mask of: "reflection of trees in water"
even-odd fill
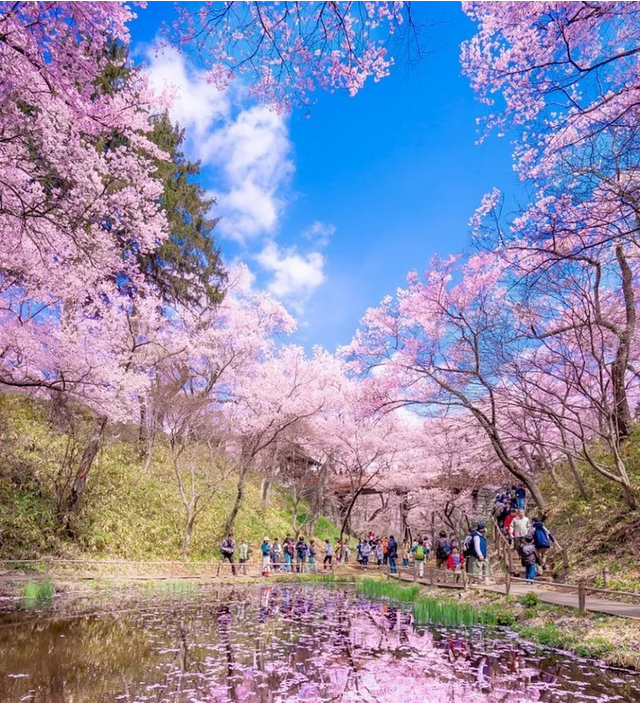
[[[483,638],[479,629],[471,637],[449,631],[414,630],[408,609],[356,599],[349,590],[278,586],[258,591],[221,591],[197,602],[181,602],[157,612],[125,616],[64,621],[0,629],[0,702],[17,703],[30,689],[35,689],[34,703],[112,703],[118,695],[124,703],[153,702],[187,703],[195,697],[215,703],[274,703],[296,697],[333,702],[356,701],[386,703],[412,703],[417,700],[494,703],[531,700],[531,683],[536,684],[536,701],[551,703],[558,700],[550,685],[561,679],[563,688],[577,693],[561,700],[571,703],[586,700],[577,694],[581,687],[594,696],[621,694],[620,703],[640,700],[637,690],[624,693],[606,677],[587,687],[578,681],[579,673],[568,660],[545,659],[535,664],[513,643]],[[9,672],[30,674],[28,679],[7,679]],[[563,681],[569,675],[576,683]]]

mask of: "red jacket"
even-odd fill
[[[447,563],[447,569],[455,571],[456,565],[455,567],[454,556],[459,556],[459,565],[462,569],[464,565],[464,556],[461,554],[453,555],[455,554],[451,553],[448,558]]]

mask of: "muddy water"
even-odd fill
[[[111,604],[111,612],[71,618],[45,612],[0,617],[0,703],[78,703],[216,703],[231,702],[266,703],[303,702],[382,703],[481,703],[547,701],[551,703],[609,701],[636,703],[640,700],[640,677],[630,673],[611,670],[557,652],[541,651],[508,636],[478,629],[468,633],[413,627],[409,611],[358,597],[350,589],[278,585],[271,587],[213,591],[166,600],[150,595],[134,603]]]

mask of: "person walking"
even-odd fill
[[[458,583],[460,579],[460,575],[463,570],[465,560],[458,547],[453,545],[452,552],[448,558],[447,565],[447,569],[453,571],[456,575],[456,583]]]
[[[513,534],[515,550],[519,553],[522,544],[525,537],[529,532],[531,528],[531,522],[522,509],[518,509],[516,516],[511,523],[511,527]]]
[[[424,564],[426,559],[426,555],[424,547],[422,543],[418,541],[415,541],[411,551],[412,551],[414,559],[414,572],[417,577],[422,578],[424,575]]]
[[[327,570],[327,565],[331,571],[332,569],[333,547],[328,537],[325,541],[324,549],[323,570]]]
[[[265,536],[263,541],[261,545],[262,559],[262,576],[269,576],[271,571],[271,547],[269,538]]]
[[[541,561],[534,543],[534,539],[532,535],[528,535],[523,538],[523,540],[520,551],[521,557],[521,562],[525,569],[525,577],[529,584],[533,584],[537,574],[537,565],[541,563]]]
[[[308,553],[308,546],[303,537],[304,536],[300,536],[297,541],[295,546],[296,558],[296,573],[303,573],[304,571]]]
[[[312,573],[317,574],[318,572],[316,554],[315,544],[314,540],[310,540],[308,551],[308,556],[307,573]]]
[[[221,543],[221,566],[226,559],[231,565],[231,570],[233,575],[236,576],[236,568],[234,562],[234,555],[236,548],[236,543],[231,532]],[[218,569],[218,574],[220,570]]]
[[[361,562],[364,569],[367,570],[369,559],[372,549],[370,545],[368,540],[363,540],[361,547]]]
[[[473,578],[487,580],[490,575],[490,570],[488,558],[486,534],[486,527],[484,522],[479,522],[472,534],[470,563],[469,568],[469,573]]]
[[[538,554],[540,566],[544,569],[546,565],[546,555],[552,543],[556,540],[544,524],[544,517],[540,517],[534,521],[532,527],[533,531],[533,542]]]
[[[247,573],[247,564],[249,559],[250,549],[247,540],[243,539],[238,549],[238,558],[240,566],[241,571],[245,576]]]
[[[382,567],[384,559],[384,550],[383,546],[382,541],[378,539],[375,544],[375,555],[379,569]]]
[[[402,568],[406,568],[410,566],[410,558],[411,552],[409,543],[405,542],[403,545],[402,558]]]
[[[394,536],[390,535],[387,545],[387,558],[388,560],[389,572],[394,574],[397,573],[398,544]]]
[[[287,573],[292,571],[292,564],[294,553],[294,547],[292,538],[288,535],[285,539],[283,547],[284,551],[284,569]]]
[[[435,545],[436,564],[436,568],[441,569],[445,565],[452,550],[451,541],[448,539],[445,531],[441,531]]]
[[[526,491],[525,486],[521,484],[515,488],[515,496],[518,509],[525,510],[526,508]]]
[[[278,571],[280,567],[279,566],[281,556],[282,548],[279,542],[278,538],[275,538],[273,544],[271,548],[271,557],[272,567],[274,571]]]

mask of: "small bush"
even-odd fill
[[[28,582],[24,588],[22,594],[24,608],[31,609],[41,607],[50,607],[53,603],[53,598],[55,590],[53,583],[49,581],[42,581],[40,582]]]
[[[535,608],[539,605],[540,601],[538,595],[534,592],[530,592],[519,598],[519,602],[526,607],[531,608]]]

